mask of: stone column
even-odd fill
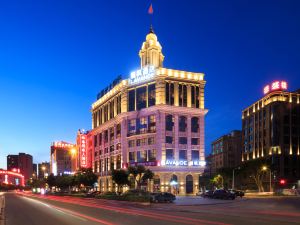
[[[201,85],[200,87],[200,91],[199,89],[200,93],[199,98],[200,104],[200,108],[203,109],[205,108],[204,103],[204,85]]]
[[[187,107],[191,107],[191,85],[187,85]]]
[[[163,77],[158,77],[156,80],[156,105],[160,104],[164,104],[166,103],[165,94],[165,81]]]
[[[174,85],[174,104],[175,106],[179,106],[179,93],[178,82],[175,82]]]

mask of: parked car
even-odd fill
[[[205,193],[202,191],[200,191],[196,193],[196,196],[201,196]]]
[[[241,197],[242,198],[245,194],[243,191],[231,189],[229,191],[234,194],[235,194],[236,197]]]
[[[234,200],[236,198],[235,194],[229,191],[222,189],[217,189],[219,190],[215,190],[213,193],[213,196],[211,197],[218,199],[229,199]]]
[[[213,193],[215,193],[211,190],[206,190],[201,196],[205,198],[212,198],[213,197]]]
[[[85,194],[85,197],[96,197],[94,196],[98,195],[102,193],[98,191],[92,191],[94,192],[89,192]]]
[[[162,202],[168,202],[172,203],[176,198],[176,196],[170,193],[166,192],[161,192],[163,193],[152,193],[150,194],[150,198],[151,202],[157,202],[155,203]]]

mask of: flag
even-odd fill
[[[148,10],[148,14],[153,14],[153,11],[152,2]]]

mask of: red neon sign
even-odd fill
[[[288,86],[286,81],[274,81],[272,84],[268,85],[265,86],[263,90],[264,94],[268,94],[270,92],[280,90],[287,90],[287,86]]]
[[[81,134],[80,139],[80,153],[81,161],[80,159],[81,163],[80,162],[81,166],[82,167],[86,168],[87,166],[87,153],[86,155],[87,151],[87,135],[85,135]]]

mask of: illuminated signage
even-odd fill
[[[287,82],[285,81],[276,81],[272,83],[273,84],[267,85],[265,86],[263,90],[264,92],[264,94],[268,94],[270,92],[280,90],[287,90]]]
[[[155,73],[155,67],[153,65],[149,65],[145,67],[130,74],[130,78],[128,80],[129,84],[134,84],[142,82],[150,79],[154,77]]]
[[[194,160],[190,161],[184,160],[164,160],[166,161],[161,161],[161,165],[164,166],[205,166],[206,164],[206,162],[204,161]]]
[[[87,153],[86,155],[87,151],[86,149],[87,147],[87,136],[82,134],[81,136],[80,134],[80,160],[81,158],[80,162],[81,166],[82,167],[86,168],[87,166]]]
[[[54,142],[54,146],[56,147],[69,148],[74,147],[74,145],[72,144],[67,143],[63,142]]]
[[[145,166],[157,166],[157,162],[155,161],[151,161],[153,162],[150,161],[148,162],[131,162],[130,161],[129,166],[136,166],[140,165]]]

